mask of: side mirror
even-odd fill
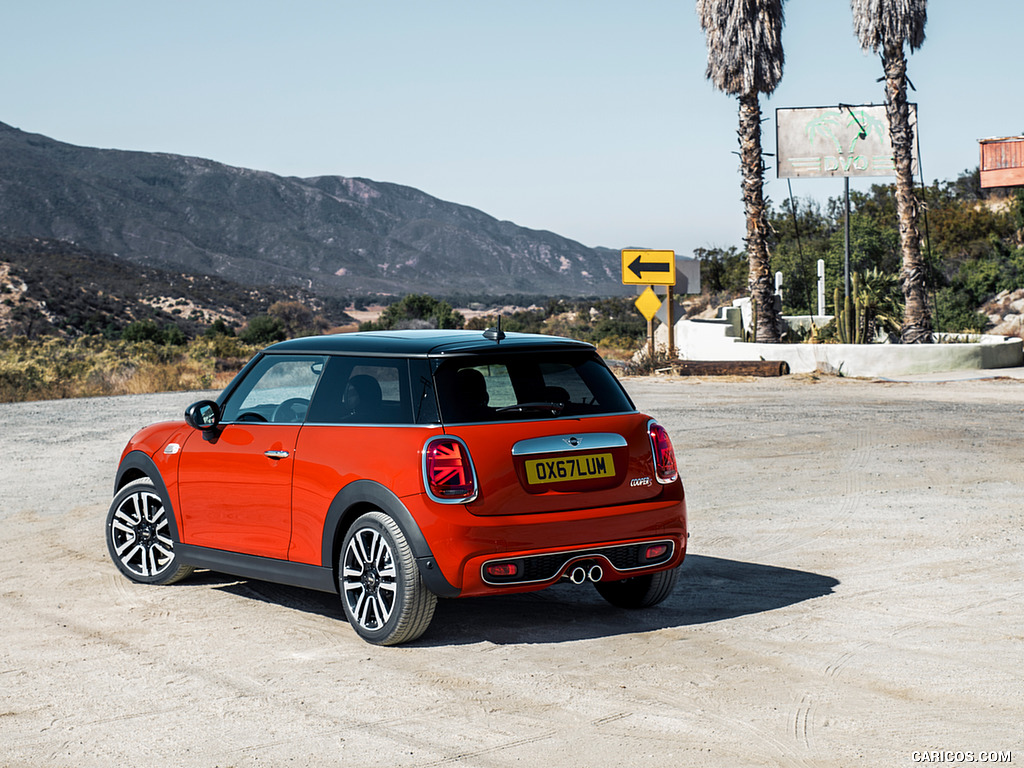
[[[209,431],[217,429],[221,416],[220,410],[216,402],[209,400],[203,400],[192,404],[185,410],[184,419],[189,426],[202,431]]]

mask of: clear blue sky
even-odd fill
[[[592,246],[665,248],[688,256],[695,247],[742,245],[743,222],[736,138],[738,101],[715,90],[704,78],[706,50],[692,0],[434,0],[291,0],[179,0],[171,4],[116,0],[36,0],[6,3],[0,16],[5,38],[0,50],[0,122],[77,145],[186,154],[288,176],[344,175],[408,185],[530,228],[550,230]],[[925,180],[949,179],[978,164],[978,138],[1024,134],[1024,104],[1019,89],[1024,5],[1019,0],[931,0],[924,47],[910,57],[909,70],[919,108],[922,161]],[[775,95],[763,101],[765,151],[774,151],[775,108],[883,102],[880,61],[858,48],[847,0],[789,0],[785,7],[785,75]],[[822,199],[842,194],[840,180],[794,180],[794,194]],[[788,189],[771,169],[766,194],[783,205]]]

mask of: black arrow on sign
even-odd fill
[[[642,254],[638,254],[636,258],[628,265],[628,269],[632,271],[638,279],[643,279],[643,272],[670,272],[670,264],[667,262],[641,262]]]

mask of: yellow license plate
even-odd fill
[[[532,459],[525,462],[526,479],[531,485],[608,477],[613,476],[615,472],[612,453],[599,453],[552,459]]]

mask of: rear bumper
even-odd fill
[[[476,596],[500,593],[537,591],[559,581],[566,572],[580,563],[600,565],[604,580],[614,580],[677,567],[685,557],[687,534],[686,506],[682,484],[678,481],[665,486],[657,497],[641,503],[526,515],[475,516],[459,505],[439,505],[420,494],[402,499],[416,520],[433,556],[433,562],[460,596]],[[518,560],[535,562],[538,557],[545,558],[544,567],[531,570],[531,578],[488,584],[482,573],[483,564],[497,560]],[[647,564],[633,555],[619,556],[647,543],[670,542],[672,551],[668,558]]]
[[[669,538],[558,551],[509,557],[505,556],[487,558],[480,568],[482,582],[493,587],[508,587],[550,584],[562,578],[571,578],[568,573],[582,567],[585,573],[592,573],[590,580],[619,579],[667,567],[676,559],[677,542]],[[488,570],[490,566],[511,566],[514,570],[510,573],[495,573]]]

